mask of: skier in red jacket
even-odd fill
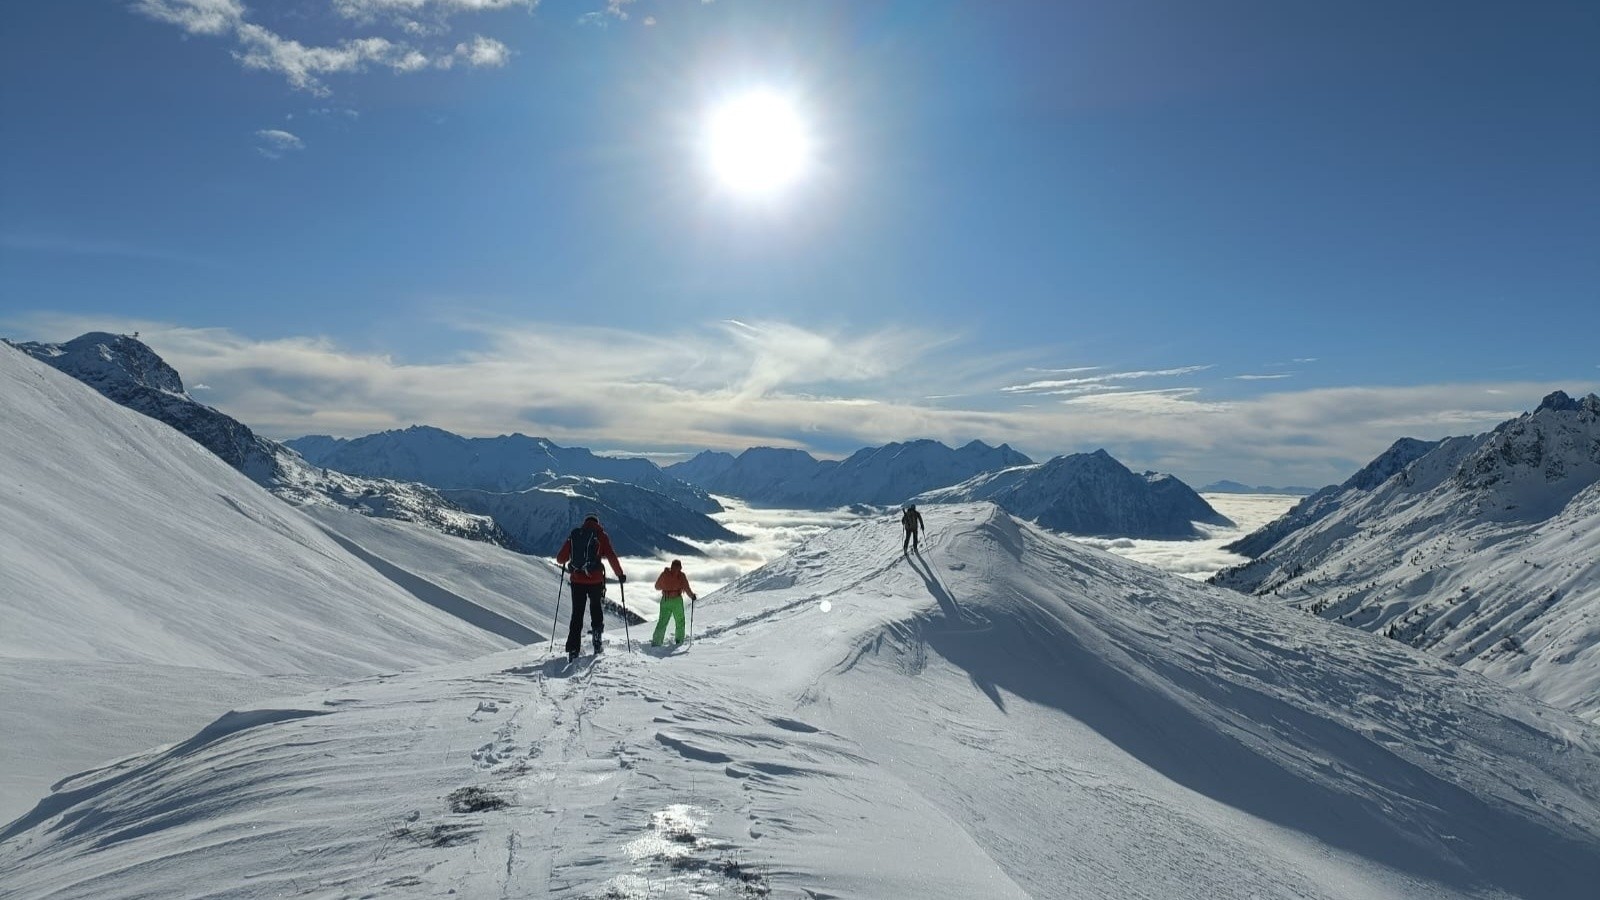
[[[565,648],[569,658],[577,658],[581,645],[582,620],[586,598],[590,614],[594,653],[601,653],[604,622],[603,599],[605,595],[605,574],[601,559],[608,561],[619,583],[626,583],[626,577],[610,541],[595,514],[589,514],[579,528],[573,530],[557,555],[556,562],[568,568],[573,605],[568,637]]]

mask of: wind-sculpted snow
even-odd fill
[[[1282,600],[1326,618],[1394,638],[1533,693],[1546,701],[1600,720],[1600,451],[1600,397],[1574,400],[1557,391],[1535,410],[1480,436],[1392,449],[1344,486],[1318,494],[1250,538],[1256,559],[1215,575],[1214,583]]]
[[[629,898],[669,897],[1566,898],[1585,896],[1600,876],[1600,737],[1591,726],[1408,647],[1119,560],[974,503],[931,510],[923,553],[901,556],[897,523],[887,518],[831,531],[698,603],[695,643],[674,653],[626,653],[617,642],[597,661],[548,661],[533,647],[401,676],[382,676],[227,718],[193,740],[70,780],[0,841],[0,882],[21,897],[266,897],[309,892],[327,896]]]

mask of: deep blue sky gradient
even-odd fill
[[[848,333],[908,322],[1050,366],[1167,367],[1212,364],[1200,383],[1210,398],[1244,397],[1289,383],[1228,379],[1300,358],[1292,387],[1425,384],[1515,378],[1579,387],[1600,360],[1600,5],[1592,2],[1015,2],[649,2],[603,27],[577,21],[604,3],[569,0],[451,19],[450,41],[478,32],[505,42],[515,54],[506,67],[399,75],[383,70],[325,76],[329,97],[292,89],[279,74],[241,69],[228,38],[186,35],[119,2],[8,3],[0,14],[0,93],[5,124],[0,191],[0,318],[56,313],[222,328],[259,340],[309,335],[412,362],[445,361],[476,348],[478,336],[440,323],[592,322],[654,333],[687,321],[774,319]],[[761,207],[719,195],[702,173],[691,143],[706,104],[751,82],[798,89],[823,141],[819,171],[783,199]],[[310,45],[366,32],[310,1],[252,5],[255,19]],[[271,160],[256,150],[258,129],[290,130],[306,147]]]

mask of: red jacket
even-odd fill
[[[624,579],[624,573],[607,534],[597,522],[586,522],[582,527],[599,531],[599,555],[608,562],[619,580]],[[569,580],[575,584],[601,584],[605,582],[604,570],[594,573],[574,572],[569,574]],[[573,550],[570,535],[558,553],[556,560],[558,564],[564,566],[571,559]]]

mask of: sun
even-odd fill
[[[711,110],[707,118],[704,140],[708,164],[715,179],[732,192],[743,195],[768,195],[781,191],[804,176],[812,162],[813,142],[806,122],[795,100],[773,89],[760,88],[750,90],[728,99]]]

